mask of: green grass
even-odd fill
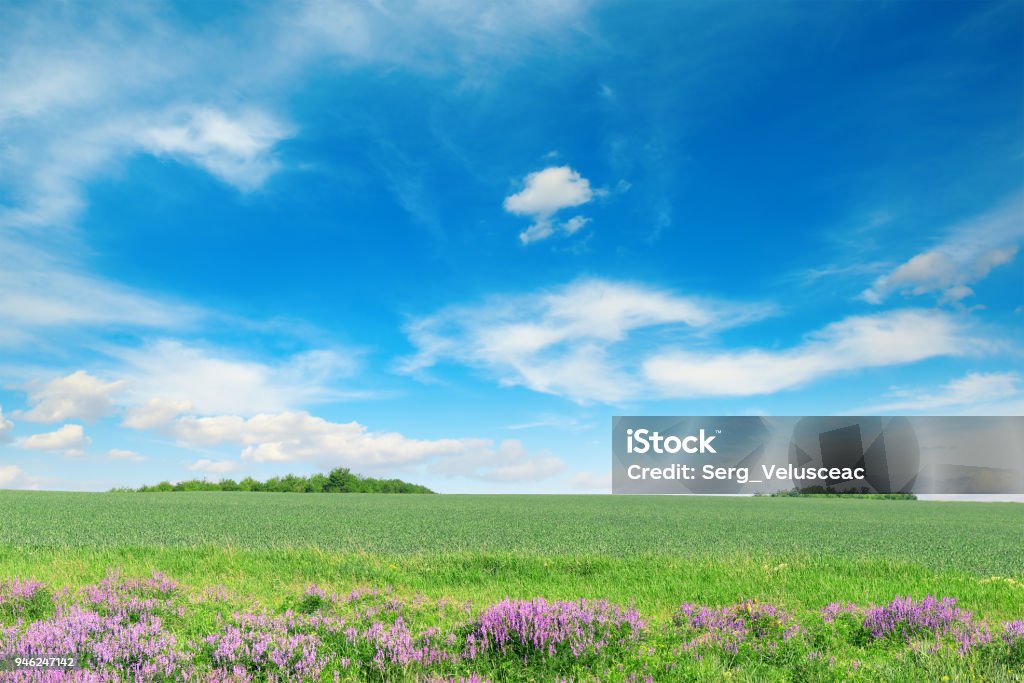
[[[832,599],[885,600],[897,593],[945,592],[1001,612],[1011,604],[1001,582],[979,583],[992,576],[1021,578],[1024,572],[1024,505],[828,499],[569,496],[452,496],[247,494],[243,493],[105,494],[0,491],[0,571],[72,582],[78,577],[96,579],[112,565],[143,572],[153,567],[190,581],[244,585],[253,594],[271,601],[279,589],[313,580],[373,582],[429,592],[470,592],[475,599],[520,595],[635,597],[639,603],[664,613],[686,596],[720,602],[738,597],[769,597],[809,608]]]
[[[799,617],[813,618],[827,602],[882,603],[898,595],[947,595],[992,623],[1024,616],[1024,505],[852,499],[564,496],[442,496],[208,493],[146,494],[92,494],[0,491],[0,576],[33,577],[55,586],[94,583],[114,567],[131,576],[160,570],[195,589],[224,584],[239,601],[279,610],[311,581],[342,591],[355,586],[392,586],[398,595],[470,600],[478,606],[505,597],[564,599],[599,597],[635,606],[654,621],[666,622],[683,601],[725,606],[749,598],[781,606]]]

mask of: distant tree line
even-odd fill
[[[871,493],[867,487],[862,487],[858,490],[837,490],[831,487],[815,486],[809,486],[798,489],[782,490],[769,494],[772,497],[832,497],[865,498],[892,500],[917,500],[917,495],[910,493]]]
[[[155,485],[143,486],[139,488],[118,488],[112,490],[119,492],[139,492],[143,493],[185,491],[236,491],[302,493],[408,493],[427,494],[435,493],[426,487],[396,479],[381,479],[361,476],[353,473],[347,468],[336,468],[326,474],[314,474],[307,477],[290,474],[280,477],[273,477],[263,482],[247,477],[238,481],[231,479],[222,479],[217,482],[196,479],[172,483],[165,481]]]

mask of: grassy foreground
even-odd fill
[[[525,656],[528,666],[509,666],[504,658],[393,669],[325,667],[323,681],[338,671],[347,680],[427,678],[429,671],[458,677],[477,672],[490,680],[603,680],[650,676],[655,680],[875,679],[904,680],[1021,680],[1012,652],[1000,650],[1000,624],[1024,618],[1024,505],[829,499],[569,496],[423,496],[212,493],[144,494],[95,494],[0,492],[0,578],[33,578],[53,588],[98,584],[114,570],[124,577],[145,577],[158,570],[178,581],[186,595],[218,595],[216,602],[185,598],[192,616],[175,621],[178,635],[193,637],[234,610],[273,614],[300,607],[311,589],[335,598],[313,606],[315,612],[355,624],[367,616],[341,598],[356,588],[391,589],[388,599],[405,604],[409,628],[439,628],[456,635],[459,648],[481,611],[505,598],[561,600],[602,599],[625,608],[633,606],[647,625],[634,638],[607,644],[599,659]],[[924,632],[874,639],[863,629],[864,609],[907,595],[918,601],[928,595],[956,597],[956,606],[992,626],[993,645],[968,656],[957,655],[954,635]],[[752,635],[737,648],[712,626],[687,622],[679,614],[681,604],[750,611],[747,600],[782,611],[803,632],[791,642],[778,633],[751,650]],[[833,602],[858,609],[826,625],[821,610]],[[456,612],[437,606],[472,603]]]

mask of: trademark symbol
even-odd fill
[[[718,429],[715,430],[716,434],[722,434],[722,430]]]

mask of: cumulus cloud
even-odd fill
[[[140,133],[139,140],[144,149],[158,156],[165,156],[197,165],[213,175],[243,191],[258,189],[279,166],[272,153],[275,145],[292,134],[291,129],[264,112],[256,110],[245,110],[233,116],[211,107],[201,107],[187,110],[178,114],[180,121],[166,125],[149,128]]]
[[[15,424],[4,416],[2,406],[0,406],[0,443],[10,440],[11,436],[10,435]]]
[[[567,165],[547,168],[527,175],[523,182],[524,187],[521,191],[507,197],[504,201],[504,207],[507,211],[521,215],[551,215],[563,208],[576,206],[589,202],[594,196],[588,180]]]
[[[134,451],[122,449],[110,449],[105,456],[108,460],[118,460],[138,462],[145,460],[144,457]]]
[[[519,235],[521,242],[527,244],[549,238],[558,228],[568,235],[574,234],[588,223],[589,219],[582,216],[574,216],[564,223],[560,224],[553,220],[554,215],[562,209],[579,206],[588,203],[601,191],[592,189],[588,180],[568,166],[553,166],[527,175],[523,181],[523,189],[505,198],[503,207],[512,214],[530,216],[534,223]]]
[[[861,411],[873,414],[904,414],[910,412],[923,412],[940,410],[944,413],[999,415],[1020,415],[1024,409],[1024,388],[1019,374],[1015,372],[973,372],[940,386],[915,389],[898,389],[889,393],[887,402],[866,408]]]
[[[987,277],[993,269],[1013,261],[1019,250],[1017,243],[1024,239],[1024,195],[1017,195],[1006,203],[980,217],[952,228],[940,244],[917,254],[891,271],[878,277],[870,287],[862,293],[862,298],[870,303],[879,304],[894,293],[915,296],[937,293],[941,303],[958,303],[975,293],[970,285]]]
[[[669,349],[654,354],[643,361],[642,376],[665,396],[686,397],[711,396],[742,396],[773,393],[800,386],[832,374],[866,368],[907,364],[938,356],[964,356],[972,350],[985,348],[984,342],[972,338],[953,317],[939,311],[911,309],[868,316],[853,316],[832,324],[810,335],[799,345],[783,350],[748,349],[739,351],[695,352]]]
[[[728,327],[767,315],[772,309],[766,306],[739,306],[688,297],[648,286],[587,278],[553,290],[516,296],[494,297],[474,306],[454,307],[410,323],[405,330],[419,352],[399,365],[400,372],[416,373],[445,359],[476,366],[496,375],[504,385],[522,385],[539,392],[563,395],[580,402],[592,401],[613,402],[630,397],[638,390],[627,366],[635,365],[636,357],[620,358],[621,346],[633,334],[648,331],[674,334],[703,332]]]
[[[187,400],[171,400],[157,397],[150,399],[143,404],[129,409],[122,422],[123,426],[134,429],[144,430],[165,428],[177,417],[193,409],[192,403]]]
[[[21,449],[43,451],[64,451],[66,455],[74,457],[84,455],[84,449],[92,442],[85,434],[82,426],[75,424],[66,424],[55,431],[46,433],[37,434],[20,439],[16,443]]]
[[[340,378],[350,374],[356,366],[352,358],[332,350],[315,350],[297,354],[274,364],[238,357],[222,349],[186,345],[178,341],[164,339],[133,349],[111,349],[110,354],[121,361],[120,376],[129,381],[129,393],[135,405],[126,416],[125,426],[144,429],[154,428],[183,412],[206,414],[228,413],[250,415],[260,412],[281,411],[313,403],[345,397],[330,387]]]
[[[19,488],[25,479],[24,471],[19,467],[12,465],[0,465],[0,488]]]
[[[28,401],[33,407],[29,411],[18,414],[22,419],[32,422],[58,422],[73,419],[78,419],[91,422],[111,413],[114,408],[113,396],[124,388],[125,381],[105,382],[83,371],[79,370],[65,377],[57,378],[39,386],[29,387]]]
[[[259,414],[247,419],[233,415],[181,418],[174,424],[173,433],[180,442],[193,446],[208,446],[232,443],[244,445],[243,458],[256,461],[324,460],[334,457],[367,465],[407,464],[422,461],[430,457],[460,452],[468,446],[465,442],[453,439],[426,441],[410,439],[396,433],[372,433],[356,422],[344,423],[331,422],[304,412],[286,412],[274,414]]]
[[[561,471],[565,467],[560,459],[547,454],[530,455],[516,439],[496,443],[485,438],[414,439],[397,432],[373,432],[357,422],[338,423],[296,410],[274,414],[261,414],[248,418],[235,415],[223,415],[202,417],[188,416],[177,418],[170,431],[182,445],[193,447],[241,445],[241,460],[256,462],[312,462],[325,467],[344,466],[366,470],[387,470],[418,465],[428,465],[430,470],[448,475],[490,480],[507,479],[521,480],[546,478]]]
[[[200,459],[189,465],[189,470],[202,472],[208,474],[213,474],[222,475],[239,470],[240,464],[238,461],[230,460],[223,460],[215,461],[207,459]]]

